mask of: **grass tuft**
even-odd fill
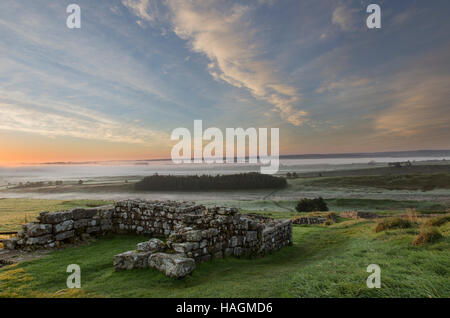
[[[425,226],[423,227],[422,227],[419,234],[413,241],[413,245],[420,245],[428,243],[432,243],[437,241],[443,237],[441,233],[434,227],[431,227]]]
[[[437,226],[437,227],[441,226],[450,221],[450,215],[443,215],[445,216],[441,216],[433,218],[430,219],[425,222],[425,225],[430,226]]]
[[[390,229],[405,228],[409,228],[413,227],[414,223],[409,219],[408,219],[396,217],[394,218],[390,218],[384,219],[378,223],[375,229],[375,232],[379,232]]]

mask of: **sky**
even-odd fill
[[[449,1],[399,0],[395,1],[277,0],[236,1],[218,0],[189,1],[185,0],[73,0],[69,1],[31,0],[1,0],[0,5],[0,164],[53,161],[73,161],[169,158],[173,144],[169,136],[176,127],[192,129],[194,120],[203,119],[203,127],[234,128],[264,127],[280,129],[280,154],[366,152],[427,149],[450,149],[450,38]],[[381,29],[370,29],[366,27],[367,5],[376,2],[381,8]],[[73,2],[81,7],[81,29],[68,29],[66,7]]]

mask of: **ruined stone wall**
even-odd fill
[[[289,219],[279,221],[267,218],[240,215],[237,209],[220,207],[207,209],[202,205],[187,202],[126,200],[119,202],[112,206],[84,209],[80,208],[69,211],[53,212],[42,212],[38,217],[36,222],[24,224],[17,237],[3,241],[5,247],[9,249],[29,249],[42,247],[47,248],[57,247],[66,242],[74,242],[85,239],[91,235],[96,235],[110,233],[134,233],[167,238],[167,247],[178,253],[182,253],[198,262],[205,261],[209,259],[233,255],[237,256],[259,254],[273,252],[284,246],[292,243],[292,223]]]
[[[59,247],[63,242],[75,242],[90,236],[110,232],[112,229],[112,220],[113,206],[103,206],[105,207],[84,209],[80,208],[68,211],[52,212],[42,212],[37,218],[37,222],[33,222],[22,225],[22,230],[18,232],[17,237],[2,241],[6,249],[26,249]]]
[[[113,216],[113,229],[117,232],[133,232],[167,237],[167,247],[178,253],[182,253],[198,262],[234,255],[238,256],[260,254],[276,251],[284,246],[292,243],[292,224],[291,220],[277,221],[267,218],[257,218],[239,215],[238,209],[218,207],[208,209],[201,205],[172,202],[154,203],[150,201],[123,201],[116,204]]]
[[[126,200],[115,203],[112,219],[113,232],[118,233],[131,233],[151,235],[157,237],[168,237],[177,227],[182,226],[186,215],[199,215],[205,210],[205,206],[195,204],[191,202],[163,201]]]
[[[340,212],[340,216],[344,218],[353,218],[351,219],[363,218],[370,219],[377,218],[378,216],[376,213],[372,212],[351,211],[350,211]]]
[[[293,219],[293,224],[302,225],[321,224],[325,223],[327,220],[327,218],[323,217],[297,217]]]

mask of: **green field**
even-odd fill
[[[325,200],[330,210],[336,212],[353,210],[366,211],[371,211],[383,214],[405,213],[406,209],[414,209],[420,213],[440,213],[445,212],[450,208],[450,204],[439,203],[428,201],[424,201],[376,199],[339,198],[330,198]],[[279,212],[291,212],[295,215],[295,207],[298,201],[290,200],[225,200],[221,201],[199,201],[208,206],[220,205],[236,207],[246,211],[262,212],[266,211],[271,212],[274,217]]]
[[[375,221],[346,221],[328,227],[320,226],[294,226],[294,246],[286,247],[274,254],[254,259],[243,259],[231,258],[199,264],[192,275],[180,280],[171,279],[152,269],[146,269],[115,272],[112,265],[112,255],[134,248],[135,244],[147,238],[132,236],[108,236],[87,245],[53,252],[45,258],[21,263],[0,269],[0,297],[86,297],[90,296],[105,297],[450,297],[450,227],[448,223],[439,229],[446,237],[437,242],[417,247],[410,244],[419,230],[415,228],[394,230],[378,233],[374,233]],[[66,266],[73,263],[81,265],[82,288],[78,290],[66,289]],[[367,274],[366,269],[369,264],[378,264],[381,268],[381,289],[367,289],[366,284]]]
[[[302,186],[323,187],[351,188],[354,187],[360,189],[361,187],[378,188],[390,190],[414,190],[429,191],[435,189],[450,189],[450,174],[430,174],[426,175],[418,174],[411,174],[407,175],[384,175],[372,176],[349,176],[310,178],[302,181]]]
[[[450,297],[450,222],[436,228],[444,237],[435,242],[417,246],[411,243],[420,231],[419,224],[407,229],[393,229],[375,233],[376,221],[347,220],[339,218],[338,223],[328,226],[293,226],[294,244],[271,255],[249,259],[230,258],[212,261],[198,265],[192,275],[180,280],[171,279],[152,269],[115,272],[112,265],[113,255],[135,248],[136,243],[147,240],[147,237],[110,235],[80,246],[54,251],[45,257],[0,268],[0,297],[222,297]],[[9,227],[18,228],[25,209],[31,215],[37,211],[68,209],[77,206],[93,206],[105,204],[105,201],[69,201],[12,199],[0,201],[0,225],[8,221]],[[67,269],[68,264],[80,264],[82,273],[82,288],[78,290],[66,289]],[[378,264],[381,268],[382,289],[367,289],[366,282],[368,275],[366,269],[369,264]],[[263,211],[260,213],[274,217],[291,217],[299,214],[287,211]],[[330,201],[334,204],[363,204],[365,201],[349,202]],[[365,202],[369,205],[375,202]],[[400,206],[405,203],[396,203]]]

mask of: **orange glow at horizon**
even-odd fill
[[[25,164],[33,164],[45,162],[83,162],[94,161],[127,160],[159,159],[170,158],[170,148],[164,149],[159,149],[151,148],[138,144],[129,144],[80,139],[67,137],[47,137],[38,135],[24,134],[16,132],[0,132],[0,165],[5,166],[15,166]]]

